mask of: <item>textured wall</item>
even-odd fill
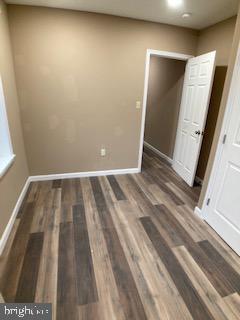
[[[9,6],[10,29],[14,51],[15,67],[22,114],[25,141],[31,174],[44,174],[137,167],[142,109],[135,109],[136,100],[142,100],[144,79],[146,48],[171,51],[194,55],[197,47],[197,33],[192,30],[164,25],[110,16],[47,8],[20,6]],[[100,148],[103,146],[107,148],[107,154],[105,158],[100,157]]]
[[[11,37],[14,50],[14,58],[27,153],[31,174],[42,174],[137,167],[141,116],[142,111],[135,108],[135,100],[142,100],[146,48],[180,52],[187,54],[196,54],[198,46],[198,54],[217,49],[217,65],[226,65],[231,45],[231,33],[234,28],[235,17],[203,31],[197,36],[196,32],[188,29],[122,18],[57,9],[19,6],[9,6],[9,13]],[[236,32],[234,49],[230,59],[230,68],[228,72],[220,113],[220,119],[224,110],[235,58],[239,31]],[[206,181],[201,195],[200,204],[204,195],[214,155],[218,134],[216,133],[206,175]],[[100,157],[100,150],[103,146],[107,148],[107,155],[104,159]],[[221,118],[218,123],[218,130],[221,123]]]
[[[8,222],[23,186],[28,176],[28,171],[23,142],[19,108],[13,66],[12,55],[10,43],[8,25],[6,7],[2,0],[0,0],[0,74],[2,79],[8,117],[14,153],[17,155],[14,163],[4,176],[0,180],[0,239]]]
[[[144,140],[172,159],[175,145],[175,141],[178,122],[178,118],[180,107],[186,62],[177,60],[163,58],[155,56],[152,56],[150,62],[149,84],[148,91],[147,110],[145,132],[145,136]]]
[[[216,61],[216,65],[221,66],[227,66],[228,64],[231,51],[233,38],[236,22],[237,17],[233,17],[203,30],[199,34],[197,54],[201,54],[209,52],[215,50],[217,51]]]

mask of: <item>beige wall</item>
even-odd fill
[[[28,172],[21,129],[19,109],[15,81],[9,35],[6,8],[2,1],[0,0],[0,74],[2,78],[8,116],[11,136],[13,144],[14,153],[17,155],[14,163],[8,171],[0,180],[0,239],[8,222],[23,186],[28,176]]]
[[[137,100],[142,100],[144,79],[145,57],[147,48],[172,51],[188,54],[195,54],[197,43],[197,32],[187,29],[117,17],[47,8],[16,6],[9,6],[10,27],[15,59],[15,66],[24,130],[24,134],[31,175],[71,172],[137,167],[141,118],[142,110],[134,108]],[[107,155],[104,159],[100,157],[100,148],[103,146],[107,148]]]
[[[173,157],[178,120],[178,116],[180,107],[186,62],[184,61],[163,58],[155,56],[152,56],[150,61],[149,84],[148,89],[147,112],[146,117],[145,136],[144,140],[164,154],[171,158]]]
[[[237,54],[238,48],[240,41],[240,9],[239,9],[233,40],[232,46],[231,47],[230,54],[228,62],[228,69],[225,82],[218,118],[215,132],[211,150],[207,167],[204,181],[198,205],[200,209],[203,203],[208,184],[213,164],[218,143],[220,133],[223,119],[225,113],[228,96],[234,68]],[[222,39],[223,45],[226,40]]]
[[[201,31],[200,31],[199,35],[198,44],[197,54],[199,55],[205,53],[215,50],[217,51],[216,62],[217,66],[224,66],[228,65],[228,63],[231,51],[232,45],[233,36],[235,28],[236,22],[236,16],[229,19],[214,25]]]
[[[9,6],[9,16],[12,42],[14,49],[15,68],[23,122],[25,139],[31,174],[42,174],[136,167],[137,163],[141,116],[142,110],[135,109],[135,102],[142,99],[146,48],[180,52],[187,54],[199,54],[217,49],[217,65],[227,65],[231,41],[226,39],[234,27],[234,18],[202,31],[198,37],[196,32],[188,29],[122,18],[56,9],[18,6]],[[240,31],[238,26],[226,81],[216,133],[199,205],[201,206],[212,164],[223,112],[225,107]],[[107,156],[101,159],[99,150],[103,146],[107,148]],[[17,139],[21,139],[21,134],[16,130]],[[0,182],[0,189],[4,182],[6,178]],[[8,175],[15,170],[12,168]]]

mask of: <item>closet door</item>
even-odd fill
[[[238,255],[240,255],[240,89],[240,48],[239,50],[237,62],[235,68],[232,82],[225,115],[224,122],[218,146],[217,154],[211,176],[207,193],[207,198],[202,211],[204,218],[219,235],[235,250]]]

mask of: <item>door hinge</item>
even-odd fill
[[[227,143],[226,142],[227,134],[225,134],[223,138],[223,144]]]
[[[211,199],[209,197],[207,200],[207,204],[206,202],[207,206],[209,206]]]

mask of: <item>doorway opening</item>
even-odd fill
[[[198,146],[196,153],[197,161],[195,165],[193,182],[192,184],[180,174],[190,187],[195,187],[200,188],[203,180],[206,169],[214,134],[226,75],[227,67],[215,67],[215,52],[200,56],[195,58],[180,54],[151,50],[147,51],[145,78],[145,82],[143,108],[142,132],[139,156],[139,168],[142,168],[142,163],[143,151],[153,153],[165,161],[174,168],[174,163],[176,163],[176,146],[181,115],[183,107],[184,99],[186,104],[186,97],[191,95],[190,90],[186,93],[186,77],[189,76],[189,61],[192,61],[192,66],[199,62],[199,68],[202,68],[199,73],[208,72],[208,83],[204,86],[200,83],[198,92],[203,92],[202,96],[205,103],[205,114],[198,113],[200,119],[194,120],[197,126],[192,128],[193,132],[192,138]],[[187,103],[200,100],[201,96],[198,93],[191,102],[190,98]],[[205,68],[210,60],[209,66],[212,70]],[[188,156],[190,161],[195,161],[191,159],[191,152]],[[195,72],[192,67],[191,72]],[[197,124],[198,120],[201,124]],[[174,170],[179,174],[178,170]],[[202,89],[206,90],[204,93]]]

